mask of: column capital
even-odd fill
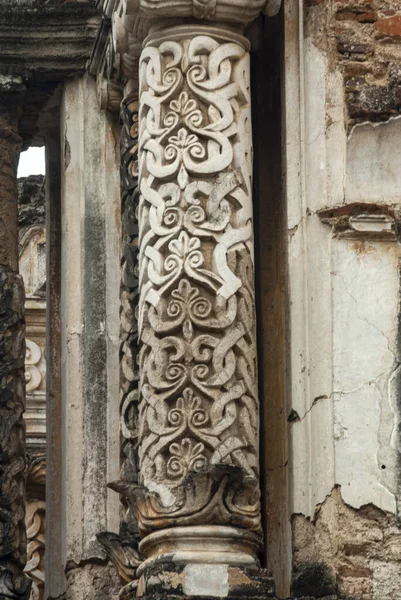
[[[218,22],[247,24],[255,19],[263,12],[270,16],[277,13],[281,5],[281,0],[243,0],[233,3],[228,0],[122,0],[119,5],[120,11],[122,6],[127,24],[135,15],[154,20],[167,19],[170,23],[179,18],[191,18]]]
[[[220,27],[241,34],[246,26],[253,21],[262,13],[272,17],[280,10],[281,0],[241,0],[234,4],[229,0],[115,0],[111,0],[103,4],[104,19],[100,28],[91,61],[90,72],[97,77],[100,107],[107,110],[118,111],[122,97],[122,90],[130,94],[138,91],[139,60],[143,44],[149,34],[159,30],[185,25],[202,25],[212,27]]]

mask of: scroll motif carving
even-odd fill
[[[141,562],[138,552],[134,549],[130,543],[121,539],[119,535],[109,532],[105,532],[97,534],[97,538],[104,547],[109,558],[113,563],[117,573],[123,585],[129,584],[135,580],[136,576],[136,571]]]
[[[27,502],[27,508],[25,520],[27,531],[27,563],[25,568],[25,572],[32,580],[32,584],[30,600],[43,600],[44,596],[45,571],[44,567],[45,541],[45,516],[46,506],[44,501],[40,500]]]
[[[26,349],[25,368],[25,372],[26,390],[28,393],[38,389],[42,381],[42,375],[38,367],[38,365],[42,358],[42,351],[40,347],[32,340],[26,339]]]
[[[122,203],[122,227],[123,231],[122,248],[120,336],[121,340],[120,357],[120,405],[122,444],[122,459],[121,476],[123,480],[138,483],[138,445],[137,438],[138,426],[139,376],[137,359],[138,353],[138,334],[136,312],[138,301],[138,222],[137,213],[139,198],[137,166],[138,148],[138,103],[136,97],[127,97],[122,105],[121,160]],[[123,536],[131,539],[134,543],[138,541],[137,523],[131,508],[123,501],[123,511],[121,527]]]
[[[26,540],[24,520],[25,456],[25,445],[23,416],[24,406],[24,356],[25,352],[24,335],[24,291],[21,277],[6,267],[0,266],[0,362],[1,366],[0,379],[0,598],[23,599],[29,595],[30,582],[22,573],[25,564],[26,548]]]
[[[258,474],[258,408],[256,367],[252,208],[251,190],[252,160],[249,85],[249,58],[245,39],[216,30],[197,28],[199,35],[194,35],[184,28],[172,41],[149,41],[142,54],[140,69],[140,187],[139,220],[140,264],[139,337],[141,345],[140,360],[139,451],[142,490],[131,485],[129,494],[134,495],[142,533],[170,525],[173,518],[180,524],[210,523],[242,526],[256,531],[260,529]]]

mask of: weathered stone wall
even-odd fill
[[[117,579],[95,535],[103,531],[119,531],[119,496],[107,488],[108,483],[119,478],[119,350],[120,216],[118,125],[98,109],[95,82],[87,76],[69,80],[64,87],[61,108],[61,131],[63,152],[61,160],[61,292],[60,312],[61,320],[61,406],[54,407],[53,418],[61,421],[61,444],[53,446],[52,460],[61,462],[63,473],[48,498],[48,505],[52,512],[62,497],[62,511],[58,517],[63,525],[61,537],[49,530],[46,545],[49,565],[50,557],[65,570],[67,581],[64,587],[60,574],[49,568],[45,577],[48,597],[57,597],[65,593],[67,600],[110,599]]]
[[[363,600],[379,599],[399,599],[400,581],[401,542],[399,522],[394,514],[383,511],[372,505],[366,505],[357,510],[345,504],[341,496],[341,490],[336,487],[319,508],[313,520],[308,520],[298,515],[293,515],[294,548],[294,561],[297,566],[294,573],[293,592],[297,597],[312,595],[318,597],[336,593],[339,589],[348,598]]]
[[[371,2],[360,0],[355,1],[343,0],[333,5],[332,25],[336,46],[336,57],[343,71],[346,99],[350,124],[367,120],[372,121],[383,121],[400,114],[401,110],[401,6],[399,1],[373,0]]]
[[[45,224],[45,200],[44,175],[31,175],[27,177],[22,177],[18,179],[18,219],[19,227],[26,227],[32,225]]]
[[[285,5],[285,96],[286,176],[289,318],[288,414],[290,511],[292,528],[293,596],[339,597],[368,600],[399,600],[401,531],[398,518],[401,486],[400,467],[401,450],[399,393],[400,347],[399,343],[400,279],[399,217],[401,202],[401,174],[399,154],[400,125],[400,38],[398,29],[400,6],[397,2],[311,1],[302,6],[291,0]]]
[[[330,47],[330,59],[332,67],[340,69],[343,74],[345,96],[347,107],[347,123],[349,128],[356,123],[368,120],[373,122],[384,121],[401,113],[401,6],[399,0],[343,0],[329,2],[325,0],[306,0],[306,16],[310,33],[321,45]]]

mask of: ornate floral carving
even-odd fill
[[[133,547],[131,543],[123,539],[116,534],[109,532],[103,532],[97,535],[98,540],[104,547],[109,558],[113,563],[122,584],[127,584],[136,579],[136,571],[138,567],[142,562],[137,550]]]
[[[42,350],[33,340],[26,339],[25,373],[26,389],[27,393],[32,392],[40,387],[42,380],[42,375],[38,367],[39,364],[42,358]]]
[[[24,402],[24,357],[25,351],[24,334],[25,330],[23,317],[24,309],[24,291],[21,277],[6,267],[0,265],[0,438],[0,598],[23,599],[29,595],[30,581],[21,574],[24,567],[26,552],[26,540],[24,520],[25,464],[25,433],[23,420]]]
[[[123,123],[121,134],[121,166],[122,220],[122,249],[120,333],[121,344],[120,349],[120,410],[122,441],[122,457],[121,476],[123,480],[138,482],[138,453],[137,449],[138,427],[138,408],[139,392],[138,388],[139,376],[137,358],[139,350],[136,312],[138,301],[138,223],[137,212],[139,200],[137,165],[138,143],[138,103],[135,96],[126,98],[122,104],[121,116]],[[131,507],[122,499],[122,508],[121,532],[123,537],[134,543],[138,537],[137,522]]]
[[[27,563],[25,569],[25,573],[29,576],[32,581],[30,600],[43,600],[44,596],[44,588],[45,576],[44,563],[45,555],[45,518],[46,506],[44,501],[40,500],[36,500],[27,503],[26,515],[25,520],[27,531]]]
[[[206,522],[220,524],[233,524],[259,530],[258,453],[258,406],[256,378],[255,316],[253,282],[253,240],[251,186],[252,160],[249,85],[249,57],[245,39],[231,34],[198,26],[189,35],[186,27],[175,27],[174,41],[160,37],[150,38],[142,54],[140,69],[139,157],[141,198],[139,203],[140,287],[138,322],[140,344],[140,394],[138,439],[142,490],[128,485],[136,506],[141,532],[171,525],[170,521],[191,524]]]
[[[40,452],[38,453],[33,452],[28,454],[28,465],[27,470],[26,491],[27,495],[31,498],[45,500],[46,472],[46,458],[44,454]]]
[[[124,495],[135,508],[137,515],[141,535],[146,535],[157,529],[163,529],[175,526],[186,526],[212,524],[231,525],[248,529],[256,532],[260,532],[260,498],[259,481],[253,477],[246,477],[240,468],[227,465],[218,465],[210,468],[208,472],[199,472],[193,471],[185,480],[185,484],[176,486],[173,491],[175,495],[173,498],[150,491],[141,486],[126,482],[113,483],[110,487]]]

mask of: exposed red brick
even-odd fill
[[[345,66],[345,72],[347,76],[359,76],[367,74],[372,72],[372,66],[369,64],[362,64],[359,62],[353,62],[349,61]]]
[[[346,78],[345,79],[345,86],[347,91],[356,91],[360,89],[365,83],[365,78],[363,77],[348,77]]]
[[[371,12],[365,12],[361,14],[357,15],[357,21],[361,23],[374,23],[377,19],[377,13],[373,11],[369,11]]]
[[[369,542],[362,544],[348,543],[344,544],[344,555],[347,556],[366,556],[369,549]],[[377,213],[378,212],[380,212],[381,207],[378,207]]]
[[[337,47],[338,52],[342,54],[347,54],[351,55],[360,54],[373,54],[374,49],[371,44],[358,43],[346,42],[338,42]]]
[[[356,20],[358,14],[353,11],[349,10],[342,10],[338,12],[337,11],[336,19],[340,21],[349,21]]]
[[[372,10],[372,4],[368,2],[365,1],[367,0],[337,0],[338,4],[345,4],[349,5],[356,6],[361,10],[366,11]]]
[[[325,2],[327,0],[305,0],[305,5],[308,7],[316,6]]]
[[[396,15],[398,16],[394,16],[376,21],[374,26],[375,30],[379,36],[387,36],[397,38],[401,38],[401,15]]]
[[[341,565],[338,569],[338,573],[340,577],[365,578],[369,578],[374,574],[370,568],[356,565],[351,566],[345,565]]]

